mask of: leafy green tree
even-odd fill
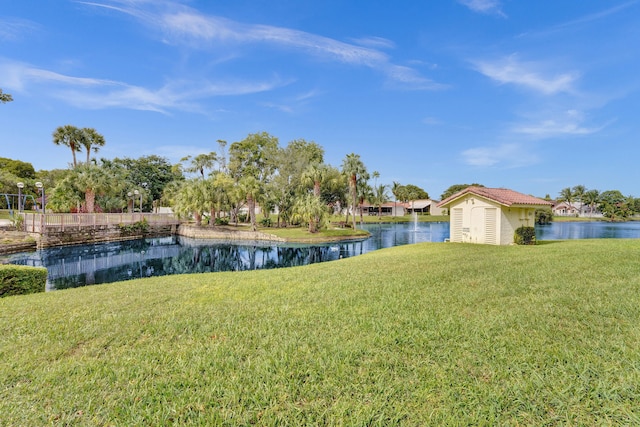
[[[484,187],[484,185],[476,183],[472,183],[474,184],[458,184],[452,185],[440,195],[441,200],[443,200],[465,189],[470,186],[483,187]]]
[[[35,179],[35,171],[32,164],[27,162],[0,157],[0,169],[8,172],[21,179]]]
[[[257,134],[250,134],[242,141],[231,144],[229,151],[230,160],[229,165],[230,176],[237,182],[244,181],[239,188],[252,192],[245,195],[249,211],[249,216],[252,228],[256,229],[255,216],[255,196],[260,193],[273,177],[276,169],[275,159],[278,151],[278,139],[265,132]],[[261,189],[255,188],[257,186],[263,187]],[[254,180],[249,180],[250,176]]]
[[[92,150],[96,154],[99,150],[99,149],[105,145],[105,140],[104,136],[99,133],[93,128],[84,128],[80,130],[82,131],[83,136],[80,142],[84,147],[86,151],[86,163],[88,164],[90,161],[90,154]]]
[[[630,216],[630,210],[628,204],[628,198],[623,195],[619,190],[609,190],[601,193],[599,204],[599,208],[605,217],[612,221],[624,220]]]
[[[125,171],[127,183],[127,187],[124,192],[125,193],[134,189],[142,189],[146,196],[146,202],[144,205],[144,210],[149,211],[156,201],[167,200],[168,206],[171,206],[169,194],[175,194],[181,183],[185,179],[181,172],[180,168],[175,168],[166,158],[154,155],[140,157],[136,159],[126,157],[122,158],[115,158],[112,160],[101,159],[101,162],[104,166],[117,168]],[[164,197],[165,189],[171,182],[176,182]],[[146,189],[143,188],[143,183],[147,183]]]
[[[53,143],[56,145],[62,145],[67,147],[71,150],[73,158],[73,167],[75,168],[77,165],[76,153],[81,151],[84,136],[82,130],[72,125],[65,125],[57,128],[53,133]]]
[[[370,178],[366,168],[359,155],[352,153],[346,156],[342,164],[342,172],[347,177],[349,185],[349,192],[351,200],[351,207],[353,218],[352,226],[354,230],[356,227],[356,220],[355,215],[358,198],[358,180],[366,182]],[[347,213],[347,222],[348,220],[348,211]]]
[[[537,208],[535,211],[535,223],[541,225],[550,224],[553,220],[553,213],[550,207],[543,207],[541,208]]]
[[[263,188],[259,181],[254,176],[248,175],[241,178],[238,183],[241,190],[246,197],[249,219],[252,231],[257,231],[257,224],[255,212],[256,201],[260,198],[262,188]]]
[[[4,93],[2,89],[0,89],[0,102],[5,103],[13,101],[13,96],[7,93]]]

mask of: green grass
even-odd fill
[[[640,262],[640,240],[599,240],[550,242],[534,246],[492,246],[426,243],[386,249],[337,261],[287,269],[161,277],[0,299],[0,425],[381,425],[640,425]]]
[[[272,228],[259,228],[260,231],[278,236],[286,239],[290,241],[304,241],[308,240],[315,241],[342,239],[350,237],[357,238],[366,238],[371,234],[366,231],[359,229],[354,230],[350,228],[336,229],[327,229],[321,230],[316,233],[310,233],[306,227],[298,227],[276,228],[270,227]]]

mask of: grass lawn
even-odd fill
[[[295,268],[161,277],[0,299],[0,425],[413,425],[640,425],[640,253],[640,240],[600,240],[548,242],[535,246],[492,246],[428,243],[384,249],[353,258]]]

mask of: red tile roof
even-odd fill
[[[520,193],[509,189],[501,188],[488,188],[484,187],[470,186],[438,203],[438,207],[450,204],[450,202],[470,193],[493,201],[505,206],[520,205],[537,205],[552,206],[551,202],[532,196]]]

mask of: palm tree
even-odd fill
[[[354,230],[356,227],[356,223],[355,212],[357,204],[358,188],[358,182],[359,178],[364,178],[366,175],[365,183],[369,177],[366,168],[359,155],[352,153],[347,155],[343,161],[342,166],[343,174],[348,177],[350,198],[351,198],[351,205],[353,217],[353,221],[352,225]]]
[[[114,178],[108,171],[108,170],[99,166],[88,164],[83,164],[74,169],[74,174],[73,178],[75,187],[79,190],[85,193],[85,208],[87,213],[95,213],[95,201],[96,195],[108,190],[113,186]]]
[[[69,125],[64,126],[61,126],[56,129],[53,134],[53,143],[56,145],[63,145],[68,147],[71,149],[73,157],[73,167],[77,167],[76,152],[80,152],[83,138],[83,132],[75,126]]]
[[[373,192],[369,201],[369,202],[378,207],[378,218],[381,219],[382,205],[389,201],[389,196],[387,192],[388,186],[381,184],[373,188]]]
[[[583,197],[586,192],[587,191],[585,186],[581,185],[577,185],[572,188],[572,192],[574,197],[574,200],[581,203],[581,205],[579,209],[580,213],[582,210],[582,205],[584,204]]]
[[[589,206],[590,217],[591,216],[593,215],[594,206],[599,202],[600,198],[600,193],[597,189],[593,189],[585,192],[582,196],[582,202],[587,205]]]
[[[2,89],[0,89],[0,102],[4,103],[13,101],[12,95],[11,95],[7,93],[3,93]]]
[[[209,202],[206,197],[207,191],[206,183],[200,179],[190,179],[192,180],[185,181],[173,199],[173,211],[180,217],[187,217],[192,214],[198,227],[202,224],[202,214],[209,206]]]
[[[86,151],[86,163],[88,164],[90,160],[90,154],[92,150],[96,153],[99,151],[99,147],[103,147],[105,144],[105,140],[104,136],[99,133],[93,128],[83,128],[81,131],[84,137],[78,142],[85,147]]]
[[[301,176],[301,180],[303,185],[311,185],[313,188],[313,195],[319,198],[321,195],[321,185],[327,175],[328,171],[326,166],[322,164],[311,164],[304,170]]]
[[[212,169],[214,165],[217,160],[217,156],[215,152],[211,152],[207,154],[199,154],[193,158],[190,156],[185,157],[180,161],[185,161],[190,160],[190,166],[184,170],[190,172],[199,172],[203,180],[204,178],[204,169]]]
[[[317,232],[319,224],[325,219],[327,212],[327,208],[321,200],[321,199],[309,193],[300,198],[295,202],[293,210],[294,214],[294,218],[300,219],[303,222],[308,224],[308,230],[311,234]]]
[[[562,202],[566,202],[568,206],[570,211],[572,207],[572,204],[571,204],[574,200],[574,194],[571,188],[567,186],[567,188],[562,189],[559,194],[559,200]]]

